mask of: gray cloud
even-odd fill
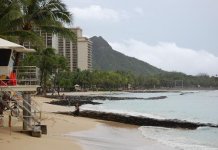
[[[216,68],[218,52],[218,29],[217,31],[218,23],[218,0],[145,0],[112,0],[108,1],[98,0],[63,0],[72,11],[74,13],[76,26],[80,26],[83,30],[85,35],[94,36],[101,36],[110,41],[114,41],[118,44],[126,49],[125,53],[136,58],[136,54],[132,52],[132,48],[139,49],[143,47],[157,53],[152,55],[149,50],[146,50],[147,56],[141,51],[134,50],[139,53],[142,53],[143,57],[137,55],[137,57],[158,67],[168,70],[184,71],[185,73],[192,74],[197,74],[203,72],[210,74],[216,73]],[[121,42],[125,39],[138,39],[134,42],[129,40],[127,41],[132,43]],[[161,56],[162,51],[167,52],[167,55],[163,54]],[[164,43],[160,43],[160,41],[167,41]]]
[[[74,14],[75,18],[82,20],[93,21],[111,21],[109,22],[113,21],[117,22],[120,21],[125,18],[128,18],[128,14],[124,11],[117,11],[113,9],[103,7],[99,5],[89,5],[91,6],[80,8],[82,7],[78,7],[70,8],[70,11]]]
[[[155,66],[163,69],[169,71],[174,71],[183,72],[187,74],[196,75],[202,73],[207,73],[210,75],[214,75],[218,74],[217,67],[218,61],[218,57],[204,50],[198,51],[191,49],[179,47],[174,43],[171,43],[161,42],[156,45],[150,45],[144,42],[135,40],[134,39],[130,39],[122,42],[121,43],[111,42],[110,43],[114,49],[127,55],[130,56],[134,57],[147,62]]]

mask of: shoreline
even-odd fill
[[[138,143],[133,143],[130,146],[129,150],[135,149],[131,147],[143,145],[143,147],[138,147],[143,150],[145,149],[154,150],[158,149],[163,150],[176,150],[175,146],[166,143],[159,140],[152,136],[154,131],[161,134],[158,136],[166,135],[165,129],[159,128],[154,128],[152,129],[148,127],[146,130],[141,130],[141,127],[137,125],[131,125],[109,121],[79,117],[75,117],[67,115],[55,114],[55,112],[72,112],[75,108],[72,106],[64,106],[54,105],[47,103],[56,99],[35,96],[31,97],[38,102],[40,106],[43,113],[42,114],[43,119],[42,124],[47,124],[48,134],[46,135],[42,135],[42,138],[37,138],[26,135],[21,133],[15,132],[16,127],[13,127],[13,131],[11,135],[10,134],[9,128],[5,127],[4,128],[0,127],[0,147],[9,150],[19,149],[24,150],[32,150],[47,149],[58,150],[62,149],[71,150],[98,150],[96,147],[91,149],[88,145],[88,148],[86,144],[99,145],[106,146],[110,145],[119,146],[120,143],[119,140],[122,142],[121,146],[126,143],[130,143],[136,139],[129,138],[129,135],[135,135],[133,136],[142,142]],[[189,146],[193,147],[197,146],[202,147],[202,145],[193,145],[193,143],[190,143],[184,146]],[[13,121],[13,125],[18,125],[18,121],[14,119]],[[76,136],[66,136],[71,133],[78,135]],[[109,143],[101,139],[107,139],[110,141]],[[176,130],[183,133],[184,130]],[[177,137],[173,135],[171,140]],[[100,95],[102,94],[96,93],[94,95]],[[107,150],[113,149],[107,147]],[[6,120],[5,124],[9,123]],[[91,141],[96,141],[92,144]],[[114,149],[118,149],[121,149],[116,147]],[[83,94],[81,91],[79,94]],[[205,131],[203,127],[202,131]],[[172,131],[167,129],[166,131]],[[197,129],[192,131],[198,131]],[[109,134],[110,132],[115,134]],[[181,144],[180,142],[175,144]],[[216,145],[213,147],[217,148]],[[127,147],[123,149],[128,149]],[[213,137],[217,137],[216,135]]]
[[[108,121],[97,121],[100,123],[95,126],[97,127],[90,129],[92,130],[88,130],[77,132],[72,132],[66,135],[74,139],[77,139],[78,141],[81,145],[83,149],[84,150],[119,150],[123,149],[130,150],[138,149],[145,150],[149,149],[150,150],[174,150],[176,149],[169,146],[153,140],[144,137],[139,129],[139,126],[131,125],[120,123]]]
[[[87,96],[104,95],[112,95],[126,93],[166,93],[171,92],[175,93],[187,91],[193,92],[191,91],[214,91],[218,90],[217,88],[176,88],[164,88],[162,89],[151,89],[135,90],[129,90],[113,91],[80,91],[82,92],[76,91],[65,92],[61,91],[60,93],[60,97],[63,93],[64,94],[67,96]],[[52,93],[50,92],[46,94],[48,95],[52,95]],[[53,94],[57,96],[57,92]]]
[[[116,122],[130,124],[130,125],[149,126],[163,127],[170,128],[177,128],[188,129],[193,130],[198,128],[199,127],[211,127],[218,128],[218,124],[212,123],[193,121],[190,120],[176,119],[158,118],[146,116],[141,115],[137,116],[131,114],[125,113],[125,114],[113,112],[102,111],[90,110],[82,109],[80,112],[80,116],[90,118]],[[98,105],[103,103],[103,101],[114,101],[129,100],[134,101],[132,100],[154,101],[152,100],[158,101],[163,100],[167,98],[167,96],[163,95],[165,94],[161,95],[146,97],[134,97],[128,96],[123,97],[123,96],[119,97],[115,95],[101,95],[97,92],[99,95],[85,95],[87,96],[75,94],[77,95],[65,95],[65,99],[60,98],[62,97],[54,96],[49,96],[54,98],[57,99],[48,103],[50,104],[62,106],[76,106],[74,105],[78,104],[81,106],[87,104],[94,105]],[[60,111],[57,113],[62,114],[69,115],[73,115],[73,111]],[[188,94],[195,93],[194,91],[184,91],[186,92],[182,92],[178,95],[184,95]]]
[[[71,111],[75,107],[59,106],[46,103],[53,99],[35,96],[31,97],[38,102],[41,107],[42,111],[42,119],[43,117],[42,124],[47,125],[48,133],[47,135],[44,135],[40,138],[32,137],[23,133],[17,132],[18,129],[21,129],[21,122],[13,118],[12,125],[12,131],[10,135],[10,128],[6,127],[7,121],[5,118],[5,127],[0,127],[0,147],[3,149],[12,150],[16,149],[25,150],[32,150],[47,149],[58,150],[62,149],[69,150],[86,150],[80,139],[76,138],[72,138],[65,135],[72,132],[75,133],[90,132],[94,133],[99,134],[99,132],[96,127],[100,125],[108,126],[104,130],[104,132],[108,133],[108,130],[114,131],[121,128],[123,130],[128,131],[132,129],[138,130],[138,126],[131,125],[113,122],[93,119],[81,117],[75,117],[66,115],[56,114],[53,112],[62,111]],[[165,146],[157,142],[151,141],[139,135],[136,136],[147,143],[147,145],[143,145],[149,149],[154,145],[160,149]],[[113,134],[108,136],[112,136],[113,140]],[[125,133],[121,131],[122,134]]]

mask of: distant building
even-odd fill
[[[53,34],[51,33],[44,32],[41,30],[37,28],[33,30],[39,34],[39,35],[43,37],[44,43],[46,47],[46,48],[51,47],[56,47],[57,43],[58,42],[54,39],[56,38],[53,38]],[[24,42],[24,44],[23,45],[27,48],[32,48],[31,43],[32,42]]]
[[[92,68],[92,42],[87,38],[82,36],[82,29],[80,28],[70,28],[76,35],[77,39],[76,37],[77,41],[75,42],[73,42],[68,39],[62,37],[62,36],[44,32],[36,29],[40,36],[43,36],[45,45],[47,47],[51,47],[55,49],[56,49],[56,53],[63,56],[67,59],[68,63],[68,69],[69,67],[70,71],[74,71],[78,69],[83,70],[91,70]],[[26,47],[30,48],[31,46],[31,44],[27,42],[23,45]]]
[[[92,43],[88,38],[84,37],[78,37],[77,45],[78,51],[78,68],[80,68],[82,70],[91,70],[92,68]]]
[[[77,45],[76,43],[71,41],[68,39],[66,39],[60,36],[56,36],[57,40],[57,44],[56,46],[58,47],[52,47],[54,48],[58,51],[55,52],[57,53],[62,56],[63,56],[67,59],[68,63],[68,68],[69,66],[70,71],[74,71],[79,68],[78,65],[78,52]]]
[[[69,64],[69,68],[71,71],[75,71],[76,69],[85,70],[91,70],[92,68],[92,42],[87,38],[82,36],[82,29],[78,28],[71,28],[72,31],[76,34],[77,40],[76,42],[73,42],[68,39],[58,36],[58,47],[52,47],[56,49],[57,49],[57,53],[63,56],[67,59]]]

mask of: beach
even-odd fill
[[[40,138],[32,137],[23,133],[17,132],[18,129],[20,129],[19,124],[21,126],[20,122],[14,118],[12,120],[12,131],[10,134],[10,128],[6,127],[7,125],[7,119],[5,119],[5,127],[0,127],[0,145],[1,149],[13,150],[15,149],[28,150],[49,149],[58,150],[62,149],[69,150],[86,150],[91,149],[91,147],[87,148],[87,140],[88,141],[93,141],[93,137],[96,140],[95,143],[89,143],[88,145],[93,145],[101,143],[104,145],[106,141],[109,142],[105,145],[115,144],[113,149],[119,149],[119,144],[133,143],[129,145],[130,150],[132,146],[137,146],[137,144],[141,147],[151,149],[160,149],[164,150],[169,148],[161,144],[142,137],[138,131],[138,126],[127,125],[113,122],[103,121],[92,119],[80,117],[76,117],[65,115],[57,114],[52,112],[65,111],[73,111],[74,107],[59,106],[53,105],[46,103],[52,100],[52,99],[41,97],[31,97],[38,102],[41,107],[42,111],[42,124],[48,125],[47,126],[48,133]],[[116,137],[119,142],[118,143],[110,141]],[[86,141],[84,144],[84,137],[82,140],[80,136],[86,137]],[[104,135],[105,142],[101,140]],[[101,94],[99,93],[88,93],[91,94]],[[127,135],[131,132],[131,136]],[[135,140],[137,142],[131,142]],[[115,135],[119,134],[120,136]]]
[[[96,123],[96,120],[86,118],[82,118],[69,116],[65,116],[52,113],[50,112],[53,112],[65,110],[70,109],[64,107],[56,106],[44,103],[49,101],[52,99],[49,99],[41,97],[32,97],[41,105],[42,109],[42,124],[43,124],[47,125],[48,133],[47,135],[42,135],[42,137],[40,138],[31,137],[31,136],[18,132],[16,132],[17,128],[16,126],[20,123],[15,119],[13,119],[12,124],[12,131],[10,135],[10,129],[7,127],[1,127],[0,130],[0,145],[1,149],[14,150],[14,149],[27,150],[49,149],[58,150],[62,149],[71,150],[80,150],[81,148],[76,140],[72,140],[63,135],[69,132],[76,131],[87,130],[95,127]]]

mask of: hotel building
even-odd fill
[[[75,71],[76,69],[85,70],[91,70],[92,68],[92,42],[87,38],[82,36],[82,29],[78,28],[71,28],[71,30],[75,33],[77,38],[76,42],[71,41],[68,39],[58,36],[58,47],[53,46],[57,51],[57,53],[65,57],[67,60],[69,64],[69,68],[71,71]],[[55,40],[55,37],[54,38]]]
[[[43,37],[46,47],[51,47],[55,49],[56,49],[56,53],[63,56],[67,59],[68,65],[68,67],[70,71],[74,71],[78,69],[83,70],[92,70],[92,42],[87,38],[82,36],[82,29],[80,28],[69,28],[75,33],[76,37],[76,41],[70,41],[70,40],[59,35],[57,35],[50,33],[43,32],[40,30],[36,30],[39,34],[40,35]],[[24,46],[26,47],[30,47],[30,43],[25,43]]]

